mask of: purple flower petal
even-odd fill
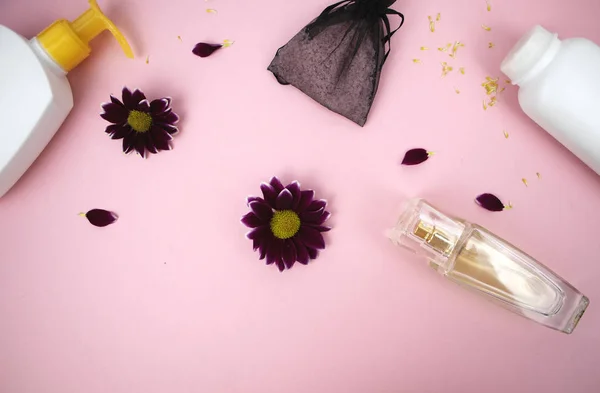
[[[110,98],[111,102],[120,106],[123,106],[123,103],[118,99],[112,95],[110,95]]]
[[[263,199],[259,197],[249,196],[247,199],[247,205],[249,206],[251,202],[257,201],[262,203],[266,203],[265,202]]]
[[[153,154],[157,154],[159,150],[157,148],[151,135],[149,134],[146,136],[145,145],[148,152]]]
[[[485,193],[478,196],[475,200],[476,203],[482,207],[487,210],[496,212],[503,211],[506,207],[498,197],[489,193]]]
[[[164,98],[160,99],[156,99],[152,101],[151,100],[150,106],[152,115],[158,115],[163,113],[169,108],[170,104],[170,99],[168,98]]]
[[[137,153],[143,158],[147,157],[146,156],[145,151],[146,153],[146,137],[144,134],[140,135],[139,134],[135,136],[135,138],[134,147]]]
[[[285,270],[285,265],[282,258],[280,258],[276,260],[276,265],[281,273],[282,272]]]
[[[248,213],[242,217],[241,222],[245,225],[250,228],[255,228],[264,225],[268,224],[268,221],[264,221],[258,218],[253,212]]]
[[[275,206],[276,210],[287,210],[291,209],[293,200],[293,196],[292,193],[287,189],[285,189],[281,191],[277,197]]]
[[[320,225],[322,224],[330,218],[331,214],[330,212],[326,211],[324,211],[322,215],[314,224]]]
[[[275,206],[275,204],[277,197],[277,193],[273,187],[270,184],[266,183],[261,183],[260,187],[264,197],[264,200],[271,206]]]
[[[265,259],[267,252],[268,249],[270,245],[270,241],[271,237],[270,236],[266,236],[262,238],[259,247],[260,256],[259,254],[259,260],[261,260]]]
[[[107,126],[105,130],[106,133],[110,135],[112,135],[122,126],[117,124],[112,124],[108,126]]]
[[[262,238],[254,238],[253,240],[252,238],[253,244],[253,250],[255,251],[259,249]]]
[[[167,132],[168,134],[173,135],[177,134],[179,131],[177,127],[172,125],[157,123],[156,126],[158,126]]]
[[[131,97],[129,103],[125,102],[125,97],[123,97],[124,103],[125,106],[132,109],[136,109],[136,108],[141,101],[146,100],[146,99],[145,95],[138,89],[136,89],[132,92]]]
[[[321,233],[315,229],[307,226],[302,226],[296,235],[297,238],[305,245],[310,248],[320,249],[324,249],[325,247],[324,239]]]
[[[150,111],[150,104],[147,99],[143,99],[143,100],[139,102],[137,106],[137,110],[142,112],[149,113]]]
[[[215,52],[223,47],[223,46],[224,45],[220,44],[219,44],[197,43],[199,44],[196,44],[192,51],[194,54],[200,57],[204,58],[209,56]]]
[[[294,242],[288,239],[283,242],[282,253],[282,258],[285,265],[287,269],[292,268],[297,258],[296,248],[295,247]]]
[[[280,180],[276,177],[272,177],[269,184],[274,188],[277,194],[279,194],[284,188],[284,187]]]
[[[401,165],[417,165],[424,162],[429,158],[430,154],[425,149],[419,148],[411,149],[406,152]]]
[[[119,218],[115,213],[106,210],[100,209],[93,209],[85,213],[80,213],[80,215],[84,215],[92,225],[99,227],[104,227],[113,223]]]
[[[132,99],[132,94],[130,90],[126,87],[123,87],[122,93],[122,97],[123,103],[128,109],[135,109],[135,104],[137,104],[137,102],[133,104],[131,104],[133,100]]]
[[[158,150],[170,150],[171,148],[169,142],[173,137],[169,134],[159,126],[153,125],[150,131],[150,135],[152,139],[154,144]]]
[[[303,190],[305,191],[301,191],[301,197],[298,206],[297,205],[296,211],[300,213],[307,209],[308,207],[312,202],[315,194],[313,190]]]
[[[292,205],[291,208],[292,210],[296,210],[300,201],[301,195],[300,185],[298,181],[293,181],[293,182],[289,184],[289,185],[285,187],[290,191],[293,197]]]
[[[319,251],[313,248],[307,247],[307,249],[310,259],[316,259],[318,256]]]
[[[320,219],[324,212],[324,208],[320,208],[319,210],[315,211],[307,211],[309,210],[302,212],[299,216],[300,218],[303,223],[317,223],[319,219]]]
[[[157,123],[158,122],[173,125],[178,123],[179,121],[179,116],[173,112],[171,111],[167,111],[166,113],[156,116]]]
[[[135,140],[135,132],[131,132],[123,138],[123,152],[126,154],[130,153],[134,148]]]
[[[308,207],[306,210],[311,211],[317,211],[321,209],[325,208],[325,207],[327,203],[325,200],[314,200]]]
[[[114,103],[105,103],[101,106],[104,112],[100,114],[102,118],[112,123],[116,124],[120,124],[126,122],[129,114],[129,111],[124,107]]]
[[[320,232],[327,232],[331,230],[331,228],[326,226],[309,224],[304,224],[311,228],[315,229]]]
[[[297,257],[297,261],[300,263],[304,265],[308,264],[310,258],[306,247],[303,243],[298,240],[294,238],[292,238],[293,241],[296,249]]]
[[[110,138],[116,140],[124,138],[127,135],[134,131],[127,125],[116,125],[116,127],[113,133]]]
[[[281,261],[281,253],[282,241],[276,238],[272,238],[270,241],[269,247],[267,251],[266,258],[266,264],[269,265],[277,262],[279,267],[279,261]]]
[[[252,229],[250,232],[247,233],[247,238],[252,240],[257,239],[261,239],[270,234],[270,230],[269,226],[265,225]]]
[[[254,201],[249,204],[249,206],[256,216],[263,221],[267,222],[271,222],[270,221],[273,216],[273,213],[272,208],[265,203],[263,202]]]

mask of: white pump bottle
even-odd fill
[[[88,42],[104,30],[110,30],[121,45],[127,56],[133,58],[133,53],[126,40],[116,27],[102,12],[94,0],[89,0],[90,9],[72,22],[62,19],[55,22],[36,37],[29,41],[0,24],[0,118],[3,119],[0,125],[0,197],[4,195],[20,178],[43,150],[59,128],[73,107],[73,99],[71,90],[66,74],[74,68],[91,53]]]

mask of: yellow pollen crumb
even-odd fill
[[[492,42],[489,42],[488,47],[489,49],[490,47],[490,49],[494,47],[496,45]]]
[[[225,48],[229,47],[233,45],[235,41],[229,40],[230,39],[225,39],[223,42],[223,47]]]
[[[453,67],[448,65],[446,62],[442,62],[441,64],[442,66],[442,77],[446,76],[447,74],[453,70]]]
[[[537,179],[541,179],[541,175],[538,171],[536,174],[536,176],[539,178]]]
[[[486,110],[487,110],[487,105],[485,99],[483,101],[483,109]]]
[[[145,63],[148,64],[149,64],[149,54],[146,58]]]
[[[436,17],[436,21],[440,21],[441,19],[441,13],[438,13]]]
[[[491,27],[488,26],[484,24],[483,23],[481,27],[485,30],[487,31],[491,31]]]
[[[459,89],[455,87],[454,89],[456,94],[460,94],[460,90]]]
[[[506,139],[510,138],[509,137],[509,136],[508,132],[504,130],[503,132]]]
[[[208,8],[210,9],[206,9],[206,12],[210,14],[218,14],[218,11],[216,9]]]
[[[526,178],[522,178],[522,181],[525,186],[528,187],[528,182]]]
[[[487,11],[490,12],[491,10],[491,5],[490,0],[486,0]]]
[[[182,40],[181,36],[178,35],[177,37],[180,42],[182,42]]]
[[[459,70],[462,75],[465,75],[465,67],[460,67]]]
[[[413,63],[420,64],[421,64],[421,60],[419,59],[412,59]]]
[[[421,48],[420,46],[420,50],[422,51],[429,50],[429,47],[422,46]]]

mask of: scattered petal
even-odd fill
[[[194,54],[200,57],[204,58],[209,56],[215,52],[223,47],[223,46],[224,45],[220,44],[219,44],[197,43],[199,44],[196,44],[192,51]]]
[[[528,187],[528,182],[526,178],[522,178],[522,181],[525,186]]]
[[[433,152],[428,152],[427,150],[420,148],[416,148],[407,151],[401,163],[403,165],[408,165],[408,166],[421,164],[421,163],[425,162],[428,158],[434,154]]]
[[[512,207],[509,202],[509,206],[505,206],[498,197],[489,193],[485,193],[478,196],[475,200],[476,203],[485,209],[491,211],[495,211],[495,212],[504,210]]]
[[[490,30],[491,32],[491,27],[488,26],[484,24],[482,24],[481,27],[485,30],[489,32]]]
[[[98,227],[104,227],[113,223],[119,218],[115,213],[106,210],[100,209],[93,209],[85,213],[79,213],[79,216],[86,217],[91,224]]]

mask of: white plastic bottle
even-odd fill
[[[556,34],[551,33],[540,26],[534,26],[515,46],[504,60],[501,66],[502,71],[511,79],[512,83],[520,87],[518,94],[520,106],[526,114],[596,172],[600,175],[600,47],[591,41],[583,38],[574,38],[561,41]]]
[[[110,30],[119,42],[128,57],[134,57],[131,49],[123,36],[109,19],[105,17],[94,0],[90,0],[90,9],[72,22],[62,19],[55,22],[36,37],[29,41],[0,24],[0,120],[0,197],[4,195],[20,178],[43,150],[66,118],[73,106],[72,90],[65,75],[87,57],[91,52],[88,42],[104,30]]]

